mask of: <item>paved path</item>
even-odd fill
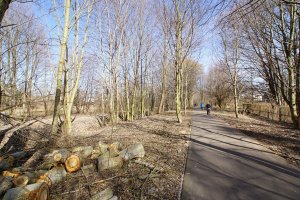
[[[195,111],[193,115],[192,130],[185,175],[183,185],[182,200],[234,200],[239,199],[246,200],[250,199],[257,200],[275,200],[279,199],[300,200],[300,171],[294,167],[290,165],[282,158],[273,154],[271,151],[264,147],[257,141],[246,136],[228,125],[224,122],[207,115],[203,112],[199,111]]]

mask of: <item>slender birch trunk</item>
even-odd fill
[[[182,66],[181,57],[181,29],[182,23],[181,18],[181,12],[178,4],[178,0],[175,0],[176,21],[175,36],[175,67],[176,73],[175,71],[176,87],[176,114],[178,122],[179,123],[183,122],[182,121],[181,108],[181,70]]]
[[[55,94],[54,111],[53,116],[51,133],[56,135],[58,128],[58,118],[60,114],[60,101],[62,89],[62,79],[63,69],[65,64],[66,52],[68,37],[69,28],[70,8],[71,4],[71,0],[65,0],[65,12],[64,10],[65,15],[63,34],[60,45],[60,55],[58,67],[57,76],[56,90]]]

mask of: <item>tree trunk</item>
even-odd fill
[[[176,16],[177,16],[176,19],[175,46],[175,67],[176,73],[175,71],[176,87],[176,114],[178,122],[179,123],[183,122],[182,121],[181,108],[181,69],[182,65],[181,60],[181,29],[182,25],[181,18],[181,14],[180,9],[178,4],[178,0],[173,1],[175,2]]]
[[[168,55],[167,48],[167,38],[166,34],[167,34],[165,30],[164,35],[164,50],[163,61],[162,78],[162,89],[161,98],[159,106],[158,113],[159,114],[161,113],[164,105],[166,89],[166,75],[167,59],[167,53]]]
[[[14,36],[12,52],[12,86],[11,95],[12,109],[12,115],[15,109],[17,104],[18,104],[17,89],[17,45],[19,37],[19,32],[17,29]]]
[[[56,134],[58,129],[58,118],[60,114],[60,101],[62,89],[62,76],[63,70],[65,63],[66,56],[67,40],[68,40],[69,24],[70,12],[71,0],[65,0],[65,12],[64,10],[65,16],[64,27],[62,40],[60,46],[60,55],[58,68],[57,75],[57,81],[55,97],[54,108],[53,118],[51,132],[52,134]]]
[[[0,25],[2,25],[2,21],[6,11],[9,7],[9,4],[13,1],[11,0],[1,0],[0,3]]]

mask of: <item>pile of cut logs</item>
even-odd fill
[[[49,194],[49,188],[54,185],[64,180],[65,177],[70,173],[91,168],[98,169],[99,172],[110,169],[121,168],[126,161],[136,158],[140,158],[144,157],[145,153],[143,145],[141,143],[133,144],[122,150],[120,142],[115,142],[111,144],[107,144],[99,141],[96,146],[85,146],[75,147],[72,149],[65,149],[53,150],[51,153],[44,155],[43,163],[35,169],[30,168],[18,167],[12,168],[16,160],[26,157],[26,152],[19,152],[4,157],[0,157],[0,171],[2,171],[2,175],[0,178],[0,198],[3,197],[3,200],[19,200],[24,199],[45,200],[50,199]],[[106,188],[106,189],[96,194],[91,197],[92,200],[105,199],[115,200],[117,197],[113,195],[113,192],[111,188]],[[97,167],[93,164],[88,165],[84,165],[88,159],[97,160]]]

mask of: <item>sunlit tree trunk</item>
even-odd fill
[[[178,122],[180,123],[182,122],[181,107],[181,77],[182,71],[181,73],[182,68],[181,55],[181,31],[182,25],[181,16],[181,12],[178,4],[178,0],[175,0],[175,8],[176,16],[175,39],[175,69],[176,89],[176,114]]]
[[[15,33],[13,41],[12,54],[12,84],[11,99],[13,108],[12,109],[12,115],[17,105],[18,98],[17,93],[17,55],[18,57],[17,46],[19,37],[19,33],[18,28]]]
[[[166,72],[167,64],[167,53],[168,55],[167,48],[167,33],[168,32],[164,31],[164,42],[163,49],[164,47],[163,58],[163,63],[162,68],[163,66],[162,73],[162,89],[160,102],[158,112],[159,115],[162,112],[164,104],[165,99],[166,87],[166,80],[167,76]]]
[[[61,39],[60,48],[59,61],[57,73],[56,90],[55,95],[54,110],[52,124],[51,132],[52,134],[56,134],[58,129],[58,119],[60,112],[60,101],[62,89],[62,79],[63,69],[65,64],[66,52],[68,37],[69,28],[70,8],[71,4],[71,0],[65,0],[65,5],[64,18],[65,16],[64,22],[63,35]]]
[[[74,68],[69,67],[69,69],[67,63],[65,66],[65,85],[66,91],[65,89],[64,110],[64,117],[63,128],[64,134],[69,135],[70,135],[71,131],[71,125],[72,121],[71,118],[73,103],[74,105],[74,100],[77,94],[82,67],[84,53],[86,42],[87,44],[87,37],[89,21],[90,16],[94,0],[90,0],[92,1],[89,1],[87,18],[84,32],[83,43],[81,48],[80,57],[78,48],[79,44],[79,21],[80,15],[78,10],[77,9],[78,2],[76,0],[75,3],[75,56],[74,54],[75,58]],[[69,75],[70,71],[72,71],[74,70],[76,71],[76,75],[73,80],[69,80]],[[91,80],[92,84],[93,80]]]

